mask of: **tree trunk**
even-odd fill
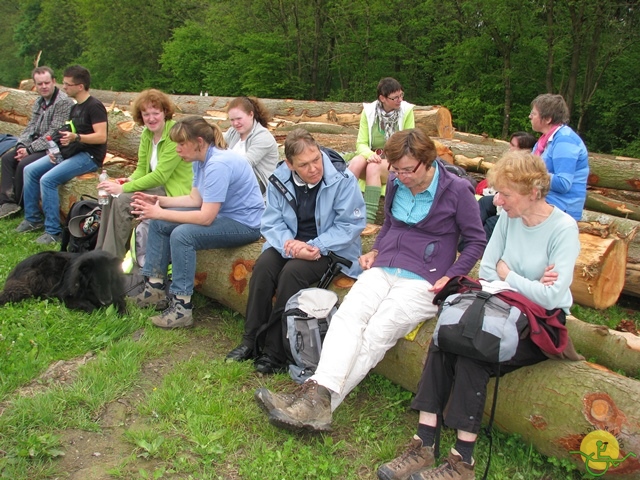
[[[287,124],[298,124],[302,122],[321,123],[358,128],[363,105],[359,103],[337,102],[323,102],[286,99],[260,99],[273,116],[273,122]],[[210,117],[214,120],[227,120],[226,108],[233,97],[229,97],[178,95],[169,95],[177,106],[179,114],[198,115]],[[439,106],[415,106],[414,111],[416,125],[423,127],[430,136],[446,138],[452,138],[453,130],[451,115],[447,108]],[[116,107],[122,110],[130,110],[130,106],[139,92],[118,92],[99,90],[91,90],[91,94],[100,100],[108,107]]]
[[[623,190],[640,191],[640,159],[610,155],[589,153],[589,160],[590,171],[587,184],[596,187],[602,187]]]
[[[604,195],[597,190],[589,190],[587,193],[587,198],[585,204],[586,209],[592,210],[629,219],[633,220],[640,221],[640,205],[618,200]]]
[[[621,332],[610,329],[603,325],[595,325],[584,322],[570,315],[567,319],[567,327],[575,347],[585,358],[616,371],[623,370],[628,377],[637,377],[640,372],[640,336],[627,332]]]
[[[574,277],[571,287],[572,294],[576,303],[593,308],[600,309],[608,308],[616,303],[623,288],[625,280],[625,270],[629,238],[621,239],[610,236],[604,239],[590,234],[580,233],[581,250],[574,269]]]
[[[640,392],[640,382],[614,373],[599,365],[586,362],[571,362],[548,360],[540,364],[518,370],[503,377],[500,381],[495,423],[501,430],[518,434],[543,454],[569,460],[584,470],[584,464],[578,452],[583,438],[593,429],[607,430],[617,437],[624,446],[621,450],[621,458],[628,452],[640,452],[640,412],[637,406],[637,399]],[[416,392],[435,322],[429,320],[420,329],[414,341],[400,340],[385,356],[383,360],[374,370],[411,391]],[[638,478],[640,463],[631,457],[615,469],[609,468],[607,478]],[[488,387],[488,396],[485,406],[485,416],[489,413],[493,395],[493,380]]]
[[[25,92],[21,90],[13,89],[0,86],[0,121],[19,125],[22,127],[26,126],[30,120],[33,106],[37,98],[37,94],[30,92]]]

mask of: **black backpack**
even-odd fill
[[[98,237],[102,211],[96,199],[92,197],[81,196],[80,200],[75,202],[71,207],[67,216],[67,220],[62,232],[61,247],[61,251],[66,251],[79,253],[89,251],[95,249]]]

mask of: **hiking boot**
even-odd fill
[[[11,216],[21,211],[23,209],[18,204],[12,203],[7,203],[0,205],[0,219]]]
[[[448,456],[441,465],[436,468],[427,469],[409,476],[410,480],[475,480],[475,460],[470,464],[462,461],[462,458],[455,449],[452,449]]]
[[[25,233],[39,230],[44,228],[44,222],[36,222],[32,223],[25,219],[16,227],[15,231],[21,233]]]
[[[247,346],[243,344],[240,344],[226,355],[225,359],[227,362],[236,361],[243,361],[252,359],[254,356],[252,348]]]
[[[132,297],[138,307],[143,308],[150,306],[154,306],[157,310],[161,311],[167,309],[170,305],[163,285],[150,284],[147,280],[143,292],[133,297]]]
[[[61,234],[55,234],[53,235],[45,232],[39,237],[34,241],[38,244],[45,245],[50,245],[56,243],[60,243],[61,241]]]
[[[270,356],[265,354],[256,359],[254,363],[254,367],[257,372],[266,375],[281,373],[285,373],[287,370],[287,365],[280,362]]]
[[[423,446],[422,440],[416,436],[414,436],[404,452],[398,457],[391,461],[380,466],[376,474],[380,480],[407,480],[409,476],[435,464],[434,447]]]
[[[171,306],[164,310],[161,315],[155,316],[150,318],[151,322],[155,325],[161,328],[169,329],[190,327],[193,325],[192,308],[191,302],[186,303],[174,297],[171,303]]]
[[[316,432],[331,431],[332,414],[331,411],[331,394],[329,390],[313,380],[308,380],[297,388],[292,394],[296,397],[290,405],[282,408],[276,408],[272,409],[269,415],[269,420],[273,425],[287,430],[298,431],[306,430]]]
[[[268,414],[276,408],[281,409],[285,408],[291,405],[296,398],[296,395],[292,393],[286,393],[280,394],[274,393],[264,387],[256,390],[254,394],[254,398],[260,407]]]

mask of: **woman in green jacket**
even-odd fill
[[[389,166],[382,152],[386,142],[392,134],[398,131],[414,128],[415,124],[413,109],[414,105],[404,101],[404,94],[401,84],[393,78],[387,77],[380,80],[377,89],[378,96],[375,102],[363,104],[358,135],[356,143],[356,156],[349,161],[348,168],[356,177],[365,181],[366,185],[364,193],[368,223],[375,223],[381,191],[381,187],[386,181]]]
[[[176,152],[176,144],[169,137],[169,131],[176,121],[172,120],[175,107],[169,96],[158,90],[150,89],[141,92],[133,103],[132,114],[134,121],[145,128],[141,135],[138,153],[138,163],[136,169],[131,176],[101,182],[97,187],[111,194],[111,202],[103,207],[101,224],[96,249],[107,250],[123,260],[126,254],[134,220],[130,206],[134,192],[140,191],[153,195],[182,196],[190,193],[193,175],[191,166],[182,160]]]

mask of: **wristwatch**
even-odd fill
[[[76,134],[76,138],[75,140],[76,142],[80,142],[81,141],[80,138],[80,134]]]

